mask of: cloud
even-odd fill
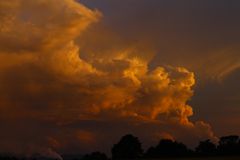
[[[87,29],[89,25],[98,21],[101,16],[101,12],[91,10],[72,0],[38,0],[34,1],[28,0],[11,0],[7,2],[0,2],[0,18],[2,22],[0,28],[0,55],[1,59],[0,84],[0,97],[1,138],[0,150],[19,152],[42,152],[42,148],[46,149],[47,154],[56,152],[52,150],[63,152],[87,151],[95,149],[108,148],[120,135],[133,132],[140,136],[146,141],[157,141],[160,135],[166,135],[188,142],[188,136],[193,137],[191,142],[200,138],[215,138],[210,125],[202,121],[192,122],[188,118],[193,115],[192,109],[187,103],[193,94],[192,88],[195,83],[194,74],[183,67],[157,67],[153,70],[148,66],[151,62],[149,57],[143,56],[146,51],[140,48],[129,46],[124,49],[106,52],[101,57],[101,51],[94,57],[89,53],[85,53],[85,58],[81,57],[81,46],[80,42],[85,40],[80,35]],[[76,43],[76,39],[82,40]]]
[[[204,72],[202,67],[199,69],[202,70],[202,74],[206,75],[206,77],[216,80],[220,82],[224,80],[230,76],[233,73],[240,68],[240,61],[239,52],[238,54],[239,47],[237,46],[234,46],[222,49],[221,49],[210,54],[212,55],[210,56],[201,62],[205,66],[212,66],[207,69]]]
[[[96,7],[102,10],[105,14],[103,21],[110,28],[119,34],[127,43],[136,42],[143,42],[156,50],[154,61],[154,66],[158,66],[160,64],[179,66],[184,66],[194,71],[197,77],[201,79],[200,83],[204,82],[208,83],[209,79],[218,80],[222,80],[235,68],[239,65],[239,33],[240,22],[235,20],[240,16],[239,2],[235,2],[227,5],[222,1],[217,4],[210,2],[204,2],[200,1],[196,2],[187,1],[182,3],[176,0],[168,2],[154,0],[150,2],[143,0],[127,0],[125,3],[112,1],[104,1],[93,0],[90,2],[86,0],[78,0],[93,7]]]

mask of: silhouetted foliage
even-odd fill
[[[201,141],[200,141],[198,146],[196,148],[196,152],[198,155],[205,156],[212,156],[216,154],[217,150],[217,148],[215,144],[213,143],[208,139],[209,140]]]
[[[181,143],[174,141],[166,139],[162,139],[156,147],[150,147],[146,153],[145,156],[147,158],[153,158],[170,157],[188,156],[186,155],[190,154],[190,150],[188,150],[186,146],[182,143]]]
[[[65,154],[61,155],[62,159],[65,160],[81,160],[83,156],[81,155],[83,154]]]
[[[140,142],[138,138],[130,134],[123,136],[119,142],[113,146],[112,151],[112,159],[115,160],[134,159],[143,158],[148,159],[175,158],[192,157],[196,157],[223,156],[240,156],[240,137],[235,135],[220,137],[218,145],[211,142],[209,139],[204,141],[200,141],[198,146],[196,147],[195,152],[189,149],[182,143],[176,141],[165,139],[161,140],[155,147],[150,147],[143,155],[143,150]],[[93,152],[82,157],[82,156],[78,154],[74,155],[62,155],[63,160],[108,160],[108,157],[104,153],[98,152]],[[35,154],[29,157],[20,157],[13,154],[0,154],[0,160],[55,160],[54,158],[46,157],[39,154]]]
[[[0,155],[0,160],[57,160],[57,159],[45,157],[44,156],[32,157],[34,156],[29,157],[25,157],[12,155]]]
[[[240,153],[239,138],[239,136],[233,135],[229,136],[221,137],[219,142],[218,149],[218,153],[221,155],[239,155]]]
[[[6,156],[0,156],[0,159],[3,160],[16,160],[19,159],[14,156],[8,156],[10,155]]]
[[[93,153],[85,155],[81,160],[108,160],[107,156],[103,153],[97,152],[93,152]]]
[[[112,151],[112,159],[116,160],[117,159],[133,159],[141,157],[143,153],[143,150],[138,138],[133,136],[134,135],[129,134],[124,136],[123,136],[119,142],[113,146]]]

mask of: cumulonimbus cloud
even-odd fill
[[[72,152],[79,148],[83,150],[101,149],[102,145],[109,148],[111,143],[122,134],[132,132],[150,142],[157,140],[164,134],[187,142],[189,136],[193,137],[191,141],[202,138],[215,138],[210,125],[202,121],[192,122],[188,118],[193,115],[192,107],[187,104],[193,94],[192,88],[195,83],[194,73],[182,67],[158,67],[154,69],[148,68],[150,61],[137,53],[142,52],[137,48],[132,49],[130,46],[109,56],[104,55],[96,58],[86,54],[88,60],[81,59],[81,44],[75,42],[76,37],[81,39],[81,35],[89,25],[98,21],[102,16],[100,12],[91,10],[73,0],[11,0],[4,2],[0,2],[0,70],[0,110],[1,143],[0,147],[3,151],[26,152],[40,152],[44,150],[67,152]],[[108,137],[109,141],[105,142]]]

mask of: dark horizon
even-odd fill
[[[156,146],[151,146],[146,149],[142,149],[143,145],[140,139],[131,134],[127,134],[122,136],[120,140],[112,145],[110,156],[105,153],[97,151],[94,151],[90,153],[81,153],[69,154],[65,153],[59,154],[53,152],[39,153],[35,153],[31,155],[19,155],[12,153],[0,153],[0,160],[19,160],[17,159],[26,160],[87,160],[114,160],[137,159],[165,159],[172,158],[170,159],[179,158],[216,158],[223,157],[228,158],[232,157],[239,158],[240,156],[240,137],[236,135],[232,135],[220,137],[218,143],[214,143],[209,140],[200,141],[198,145],[193,149],[190,148],[183,143],[177,141],[172,139],[161,139]]]

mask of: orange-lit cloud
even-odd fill
[[[105,144],[107,148],[119,135],[131,132],[135,133],[146,140],[164,134],[187,142],[189,134],[193,137],[191,141],[203,138],[215,138],[210,125],[202,121],[192,122],[188,118],[193,115],[192,107],[187,104],[193,94],[192,88],[195,83],[194,74],[183,67],[157,67],[153,69],[149,68],[150,59],[143,56],[141,48],[129,46],[122,50],[97,55],[97,59],[86,53],[85,58],[81,58],[81,44],[75,42],[77,38],[83,40],[81,35],[89,25],[100,20],[102,14],[97,11],[93,11],[72,0],[38,0],[34,1],[28,0],[11,0],[7,2],[0,2],[0,18],[1,22],[0,29],[0,91],[0,116],[1,120],[0,125],[2,141],[0,147],[3,151],[26,152],[30,150],[34,152],[42,152],[42,148],[46,148],[49,152],[55,150],[66,152],[73,151],[80,147],[83,150],[100,149],[106,139],[110,141]],[[93,145],[85,146],[89,143]]]

